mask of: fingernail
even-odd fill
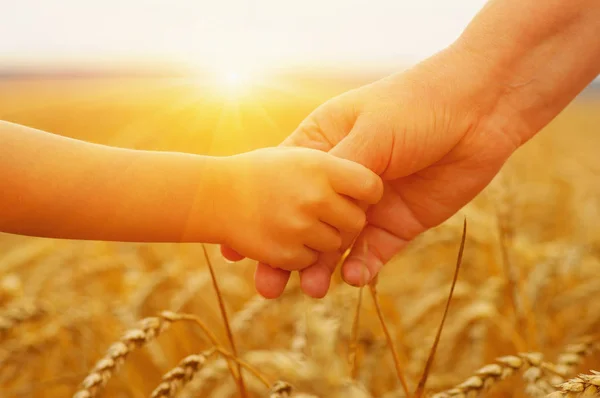
[[[363,262],[360,268],[359,282],[359,286],[362,286],[368,283],[371,279],[371,274],[368,268],[367,269]]]
[[[346,280],[347,283],[353,286],[358,287],[362,286],[368,283],[371,278],[371,274],[369,270],[365,265],[364,260],[358,257],[351,257],[346,260],[347,264],[352,264],[352,265],[347,272],[347,276],[350,281]]]

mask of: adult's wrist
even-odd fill
[[[458,39],[456,42],[429,58],[418,64],[407,72],[398,74],[399,79],[407,80],[414,91],[440,105],[434,108],[450,114],[448,122],[461,124],[451,126],[452,129],[467,130],[479,130],[484,129],[490,133],[505,135],[517,148],[522,142],[522,136],[526,135],[526,127],[512,108],[508,107],[505,102],[506,88],[504,76],[496,64],[491,62],[472,50],[468,43]]]
[[[509,119],[520,146],[540,131],[574,99],[576,95],[600,73],[600,43],[597,38],[600,34],[600,3],[593,0],[579,0],[571,2],[552,1],[540,3],[534,0],[490,0],[452,46],[484,66],[484,70],[496,84],[499,95],[490,122],[500,123]]]
[[[520,85],[514,83],[515,76],[510,73],[511,56],[508,52],[497,57],[489,56],[483,51],[478,51],[481,41],[478,37],[473,40],[468,36],[462,36],[447,49],[449,61],[454,63],[459,72],[455,73],[456,79],[454,85],[466,85],[468,94],[465,99],[468,103],[464,105],[472,112],[476,112],[477,128],[503,135],[517,147],[525,143],[535,132],[524,114],[518,107],[514,106],[514,96]]]

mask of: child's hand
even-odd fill
[[[355,236],[364,228],[366,217],[365,212],[355,201],[377,204],[383,194],[382,180],[373,172],[359,164],[333,156],[321,151],[303,148],[283,148],[279,147],[259,150],[231,157],[227,160],[230,184],[222,204],[226,210],[224,217],[224,239],[226,244],[241,255],[285,270],[298,270],[313,264],[317,259],[320,252],[338,251],[342,244],[342,237]]]

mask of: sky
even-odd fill
[[[233,65],[254,69],[300,64],[357,67],[382,67],[398,63],[413,64],[450,44],[484,4],[486,0],[295,0],[101,0],[1,0],[0,5],[0,67],[87,64],[92,65],[149,62],[192,65],[209,68],[221,68]]]

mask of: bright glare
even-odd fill
[[[224,77],[225,82],[229,88],[233,89],[234,88],[239,88],[246,83],[243,74],[242,76],[239,72],[233,71],[231,71],[227,73]]]
[[[227,82],[231,85],[233,86],[238,84],[240,80],[240,75],[236,72],[230,72],[227,76]]]
[[[249,93],[253,87],[257,85],[257,76],[248,71],[234,70],[224,70],[226,71],[221,73],[217,80],[219,81],[217,90],[230,97],[238,97],[243,96]]]

